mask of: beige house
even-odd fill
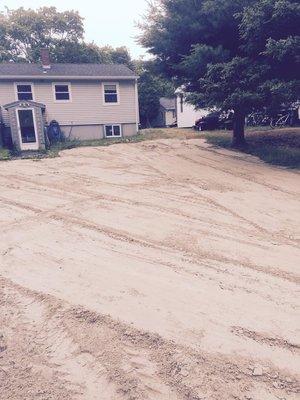
[[[105,137],[109,138],[135,135],[138,130],[139,122],[137,76],[127,67],[123,65],[81,64],[50,64],[48,55],[45,51],[42,55],[43,65],[33,64],[4,63],[0,64],[0,96],[1,118],[2,127],[6,135],[11,135],[13,144],[21,150],[33,150],[44,148],[43,131],[53,119],[57,121],[66,137],[81,139],[97,139]]]

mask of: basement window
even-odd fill
[[[19,100],[29,100],[29,101],[33,100],[33,95],[32,84],[16,84],[17,98]]]
[[[122,135],[121,125],[105,125],[105,137],[109,138],[112,137],[121,137]]]

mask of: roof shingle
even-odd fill
[[[39,77],[43,76],[44,77],[85,77],[89,78],[98,77],[112,77],[134,78],[136,74],[127,67],[127,66],[119,64],[51,64],[51,68],[48,70],[43,70],[42,66],[38,64],[22,63],[0,63],[0,78],[6,76]]]
[[[172,110],[176,108],[176,102],[175,98],[169,98],[163,97],[161,98],[160,99],[160,105],[167,110]]]

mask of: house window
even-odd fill
[[[61,83],[59,84],[54,84],[54,91],[55,101],[69,101],[71,100],[70,85],[70,84]]]
[[[33,100],[33,96],[32,85],[30,84],[18,84],[16,85],[17,95],[17,99],[20,100]]]
[[[121,125],[106,125],[105,128],[105,136],[109,138],[110,137],[120,137],[122,136]]]
[[[117,84],[104,84],[104,102],[108,104],[118,103],[118,89]]]

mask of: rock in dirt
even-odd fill
[[[263,368],[261,366],[257,366],[253,368],[253,370],[252,375],[255,376],[262,376],[263,374]]]

